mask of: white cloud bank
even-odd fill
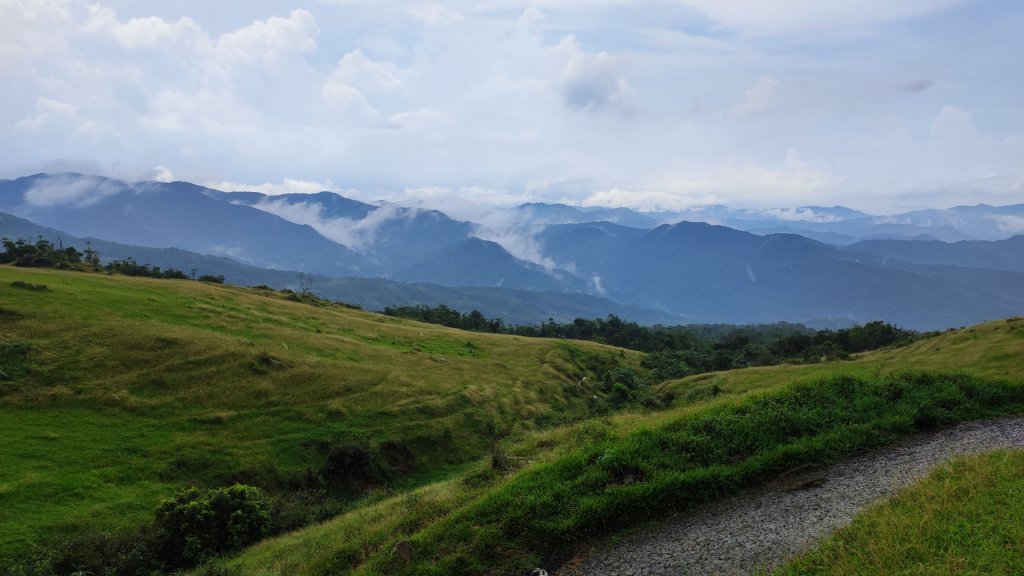
[[[858,1],[753,3],[739,0],[678,0],[652,4],[635,0],[498,0],[494,2],[298,1],[283,12],[266,3],[218,3],[216,10],[121,0],[0,1],[0,133],[1,177],[16,177],[54,164],[99,166],[108,176],[172,178],[232,187],[239,182],[281,182],[246,188],[270,193],[335,189],[371,190],[372,199],[442,198],[453,209],[540,200],[672,210],[716,201],[741,206],[800,205],[826,201],[875,210],[923,206],[935,200],[925,194],[940,190],[952,202],[1004,202],[1020,191],[1002,183],[1024,179],[1019,101],[1005,96],[1024,91],[1023,41],[1013,24],[1024,17],[1024,6],[1008,3],[989,7],[991,20],[961,18],[957,0]],[[800,150],[802,155],[780,162],[788,150]]]

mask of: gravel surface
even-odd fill
[[[1017,417],[962,424],[946,431],[911,438],[896,445],[853,458],[828,468],[800,471],[772,483],[670,518],[653,530],[627,536],[606,548],[585,551],[560,569],[558,576],[646,576],[747,575],[760,569],[778,566],[794,555],[807,550],[836,530],[850,523],[857,513],[873,502],[889,496],[924,476],[930,469],[954,456],[1012,447],[1024,447],[1024,418]]]

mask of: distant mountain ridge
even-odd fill
[[[1011,228],[1022,206],[951,208],[926,223],[920,215],[889,221],[841,206],[758,211],[715,206],[692,210],[718,223],[676,221],[654,225],[672,214],[643,214],[624,209],[581,208],[556,204],[527,204],[514,209],[505,229],[453,219],[438,210],[367,204],[330,192],[270,196],[254,192],[222,192],[187,183],[125,182],[92,176],[46,174],[0,182],[0,209],[67,233],[149,248],[175,248],[223,257],[254,267],[301,271],[327,277],[379,278],[457,288],[512,289],[604,298],[636,310],[659,310],[664,317],[732,323],[788,321],[831,326],[880,319],[915,328],[944,328],[1024,313],[1023,269],[1020,239],[947,243],[930,240],[859,240],[861,234],[929,238],[966,236],[949,223],[977,223],[1002,217]],[[798,226],[807,236],[787,232]]]
[[[692,320],[661,311],[625,305],[598,296],[575,293],[535,291],[502,287],[452,287],[420,282],[405,282],[375,278],[333,278],[320,275],[309,275],[307,280],[312,291],[322,297],[380,311],[386,306],[421,305],[435,306],[444,304],[461,311],[479,310],[489,317],[501,319],[510,324],[535,324],[551,319],[561,322],[568,322],[578,317],[601,318],[611,314],[645,324],[678,324]],[[38,237],[83,249],[88,244],[100,254],[102,261],[131,258],[141,264],[181,270],[189,275],[194,268],[196,274],[224,275],[229,283],[244,286],[266,285],[274,288],[300,290],[297,271],[256,268],[224,257],[206,255],[174,248],[156,248],[125,245],[94,238],[83,238],[40,225],[0,211],[0,238],[34,240]]]

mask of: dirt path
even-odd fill
[[[798,474],[671,518],[653,530],[628,536],[608,548],[588,551],[563,566],[557,576],[649,576],[746,575],[760,568],[778,566],[791,556],[806,550],[852,520],[857,513],[873,502],[891,495],[925,475],[930,469],[954,456],[1012,447],[1024,448],[1024,416],[962,424],[953,429],[913,438],[896,445],[863,455],[830,467]]]

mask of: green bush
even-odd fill
[[[162,501],[156,511],[155,523],[163,556],[172,564],[188,565],[197,563],[206,558],[239,548],[257,541],[267,534],[271,521],[270,508],[267,498],[260,488],[239,484],[225,488],[203,491],[193,488],[181,492],[173,498]]]

